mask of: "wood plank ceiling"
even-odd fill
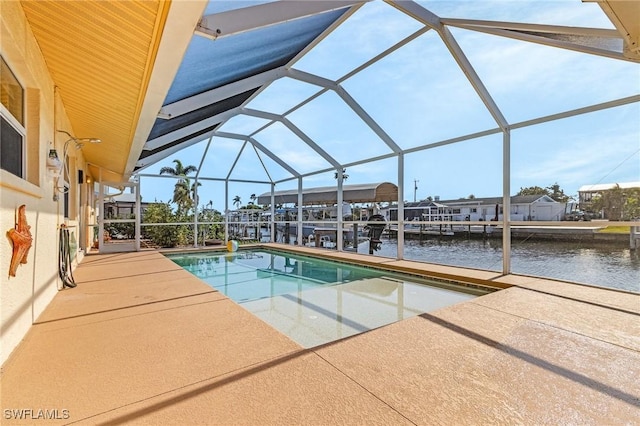
[[[107,179],[117,181],[122,179],[138,120],[170,2],[155,0],[133,1],[34,1],[21,1],[24,12],[43,55],[56,87],[57,105],[63,104],[70,121],[71,128],[67,128],[57,119],[56,130],[64,130],[77,137],[101,138],[103,144],[87,144],[82,148],[87,161],[113,172]],[[67,140],[67,136],[57,132],[55,137],[59,141]]]

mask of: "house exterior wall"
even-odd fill
[[[0,0],[1,43],[0,53],[24,88],[25,96],[25,146],[26,170],[24,179],[0,169],[0,229],[5,233],[16,226],[18,206],[26,205],[26,217],[33,240],[26,263],[18,266],[15,278],[8,275],[12,254],[12,242],[6,237],[0,248],[0,365],[4,363],[55,295],[61,285],[58,275],[58,226],[64,222],[64,195],[59,193],[58,201],[54,201],[54,181],[47,175],[46,160],[49,148],[55,148],[61,158],[66,139],[56,135],[56,128],[71,130],[62,102],[54,93],[54,84],[19,2],[8,0]],[[72,240],[78,241],[77,215],[80,210],[80,188],[77,182],[77,167],[84,165],[83,158],[71,158],[69,202],[69,218],[66,223],[70,228]],[[75,251],[77,263],[82,256],[81,252]]]
[[[514,221],[559,221],[563,220],[565,215],[566,203],[538,201],[530,204],[517,204],[511,206],[511,214],[510,219]]]

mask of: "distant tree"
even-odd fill
[[[176,164],[176,168],[170,167],[162,167],[160,170],[160,175],[166,174],[174,176],[185,177],[191,173],[197,172],[197,168],[195,166],[191,165],[184,167],[181,161],[177,159],[172,160]]]
[[[476,198],[474,194],[470,194],[467,198],[468,199],[474,199]]]
[[[255,193],[254,193],[250,195],[250,200],[251,200],[249,204],[255,204],[255,199],[256,201],[257,197]]]
[[[190,182],[188,178],[179,179],[174,186],[174,190],[172,202],[178,205],[178,214],[180,215],[188,211],[192,204],[192,201],[190,189]]]
[[[533,186],[524,188],[521,187],[519,192],[515,195],[517,196],[536,195],[548,195],[548,190],[544,188],[537,186]]]
[[[233,198],[232,204],[233,203],[236,207],[238,209],[241,204],[241,197],[237,195]]]
[[[247,205],[240,207],[240,209],[257,210],[262,210],[262,208],[256,204],[248,203]]]
[[[224,227],[222,223],[224,219],[222,215],[219,211],[212,208],[213,202],[209,200],[208,208],[199,213],[200,222],[217,222],[215,223],[210,223],[199,225],[199,239],[205,244],[206,240],[209,239],[223,238],[224,234]]]
[[[640,188],[632,188],[625,191],[625,203],[623,207],[623,220],[633,220],[640,219]]]
[[[523,188],[521,187],[519,192],[516,194],[517,196],[536,195],[546,195],[555,200],[556,201],[566,203],[571,197],[567,196],[557,183],[555,183],[548,187],[543,188],[538,186],[534,186]]]
[[[614,188],[604,191],[593,199],[592,206],[593,211],[602,211],[605,218],[611,220],[631,220],[640,218],[640,189],[636,188],[622,189],[617,183]]]
[[[191,197],[191,186],[187,175],[197,172],[197,168],[195,166],[191,165],[185,167],[179,159],[174,159],[175,167],[161,167],[159,174],[162,175],[169,175],[179,177],[174,188],[173,200],[172,201],[178,205],[178,209],[179,215],[187,211],[194,205],[193,200]]]
[[[546,188],[548,191],[548,195],[553,199],[556,201],[560,202],[565,203],[569,201],[570,197],[566,195],[557,182],[552,185]]]

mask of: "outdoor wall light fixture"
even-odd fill
[[[49,151],[48,156],[46,161],[47,175],[49,178],[54,179],[59,177],[61,172],[62,167],[62,163],[59,158],[56,149],[52,148]]]

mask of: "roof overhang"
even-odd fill
[[[133,166],[133,171],[139,171],[186,147],[215,135],[222,124],[234,116],[240,114],[250,115],[258,113],[244,108],[258,93],[275,80],[291,75],[289,67],[362,5],[364,1],[344,0],[302,1],[270,2],[202,16],[184,56],[180,67],[162,105],[157,110],[157,116],[150,130],[148,140],[142,144],[138,160]],[[273,115],[265,118],[282,122],[335,167],[340,166],[310,140],[293,128],[286,118]],[[245,139],[265,155],[278,162],[271,153],[262,149],[248,134]]]
[[[82,1],[22,1],[22,8],[44,57],[55,87],[56,106],[64,109],[69,119],[68,123],[59,114],[55,118],[55,138],[61,145],[69,136],[56,130],[63,130],[78,138],[100,138],[102,144],[86,144],[83,148],[84,157],[90,165],[89,173],[104,180],[117,181],[127,180],[138,157],[159,109],[181,61],[183,53],[208,2],[204,0],[182,1],[158,0],[139,0],[117,1],[86,0]]]
[[[596,1],[614,25],[616,29],[624,41],[623,53],[625,57],[636,61],[640,60],[640,2],[627,0],[582,0],[585,1]]]

